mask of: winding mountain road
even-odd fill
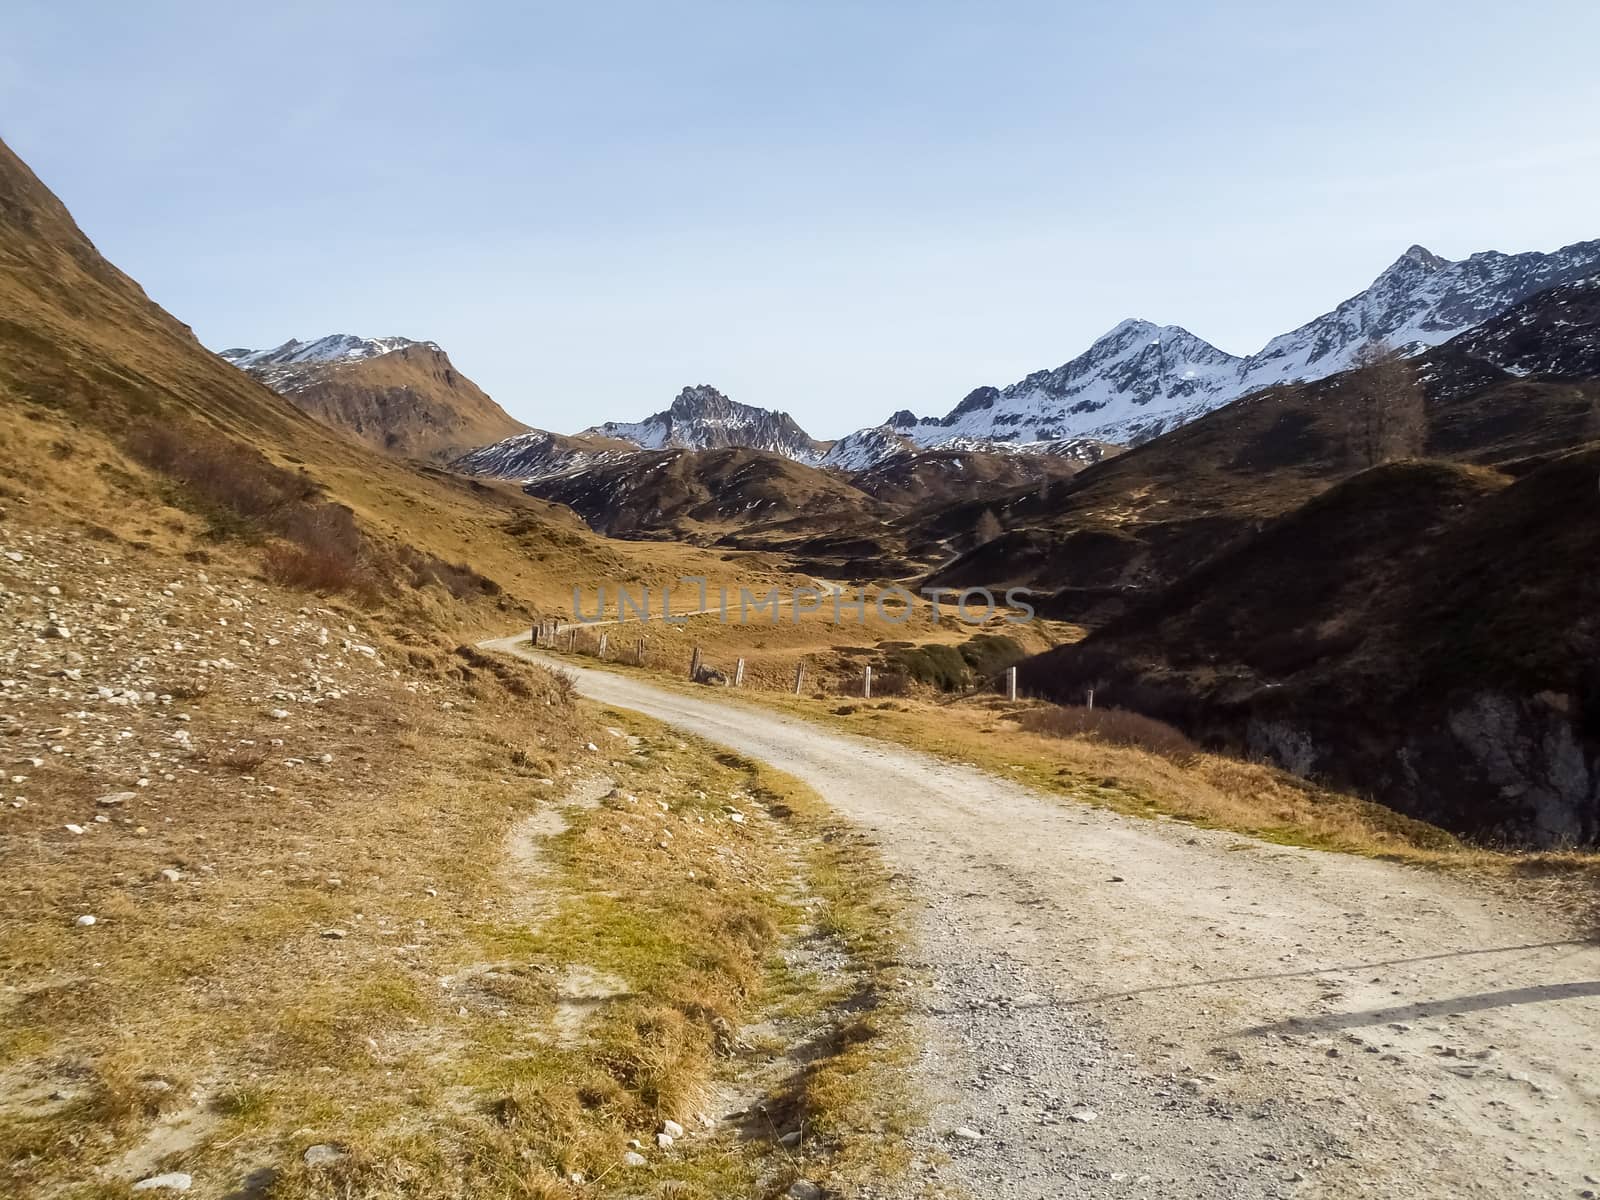
[[[656,718],[797,776],[874,838],[912,897],[925,1048],[921,1066],[934,1117],[918,1144],[911,1189],[884,1195],[967,1195],[987,1200],[1069,1197],[1580,1197],[1600,1190],[1600,949],[1522,901],[1461,877],[1347,856],[1294,849],[1163,820],[1137,820],[1029,791],[998,777],[878,741],[842,734],[717,695],[688,696],[630,677],[549,660],[509,637],[483,646],[568,670],[586,697]]]

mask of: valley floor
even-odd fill
[[[563,664],[586,696],[676,725],[799,778],[871,836],[903,884],[915,922],[922,1056],[918,1078],[933,1102],[933,1121],[915,1137],[909,1193],[1009,1199],[1102,1195],[1272,1197],[1583,1196],[1600,1185],[1600,945],[1493,880],[1275,844],[1164,819],[1136,819],[1050,797],[994,775],[742,704],[684,695],[633,677]],[[547,662],[510,637],[484,648]]]

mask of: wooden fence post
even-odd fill
[[[1089,688],[1087,691],[1087,708],[1092,710],[1094,706],[1094,701],[1095,689]]]
[[[578,632],[575,627],[568,630],[568,653],[576,653],[577,636]]]
[[[864,668],[863,691],[863,698],[870,699],[872,687],[872,667],[868,665]]]
[[[1008,701],[1016,701],[1017,697],[1017,668],[1013,666],[1007,669],[1006,674],[1006,697]]]
[[[608,634],[602,633],[599,638],[597,657],[603,661],[606,655],[608,644]]]
[[[645,639],[641,637],[637,639],[636,656],[636,665],[643,667],[645,663]]]
[[[793,689],[794,695],[800,695],[802,690],[805,674],[805,670],[803,664],[798,664],[796,668]]]
[[[745,659],[741,657],[737,660],[733,684],[735,688],[742,687],[744,680],[746,666]]]
[[[691,681],[697,678],[701,662],[701,649],[696,645],[693,649],[689,669],[689,678]]]

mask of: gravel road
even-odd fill
[[[1166,821],[1129,818],[1028,791],[993,775],[709,694],[689,697],[630,677],[553,663],[503,638],[484,646],[563,667],[588,697],[665,721],[799,777],[874,837],[914,899],[919,966],[926,974],[924,1072],[935,1115],[920,1144],[911,1193],[1014,1200],[1050,1197],[1580,1197],[1600,1193],[1600,949],[1523,902],[1459,877],[1357,858],[1288,848]]]

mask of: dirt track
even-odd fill
[[[1047,797],[973,769],[718,698],[682,695],[629,677],[564,665],[588,697],[664,720],[801,778],[875,838],[917,902],[920,968],[926,971],[927,1089],[937,1101],[914,1183],[982,1198],[1085,1196],[1536,1196],[1573,1197],[1600,1190],[1600,952],[1528,906],[1458,878],[1351,857],[1291,849],[1164,821],[1132,819]],[[506,638],[485,647],[541,660]]]

